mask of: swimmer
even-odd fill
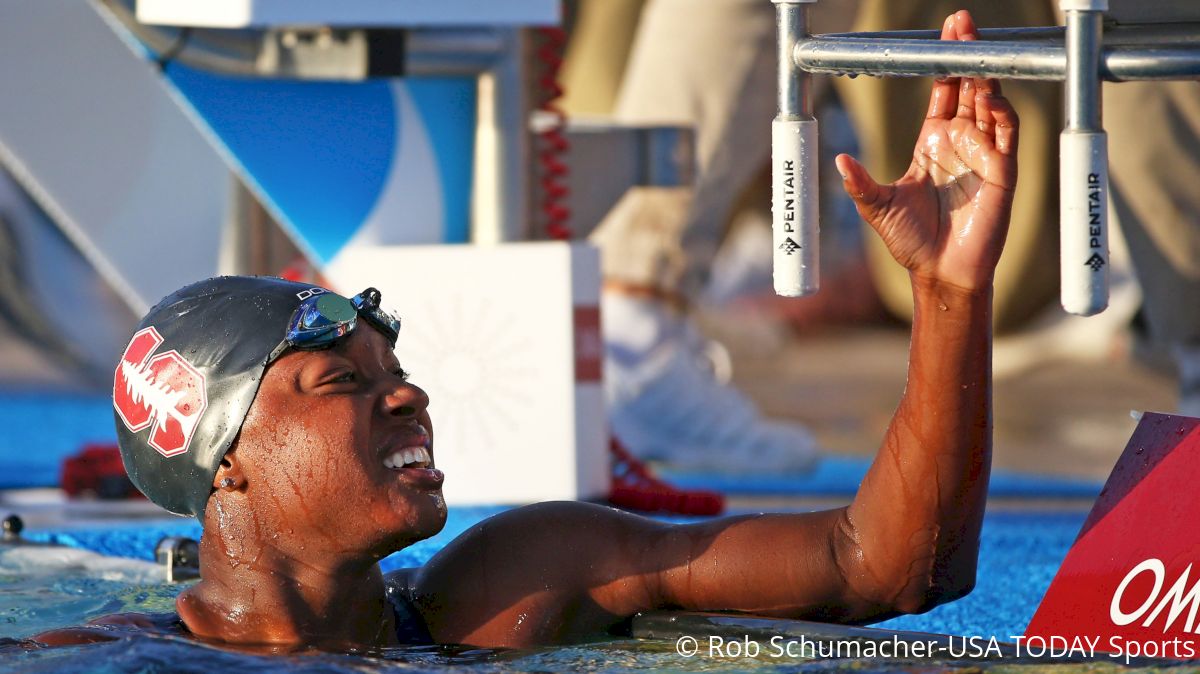
[[[968,594],[974,584],[991,449],[991,287],[1007,229],[1016,177],[1017,117],[993,80],[937,81],[909,171],[893,184],[878,184],[848,155],[836,159],[846,190],[911,278],[915,304],[907,389],[860,489],[849,507],[799,514],[764,514],[673,525],[587,503],[545,503],[511,510],[482,522],[446,546],[422,567],[384,576],[377,563],[387,555],[441,531],[446,517],[428,396],[406,374],[393,352],[400,323],[380,309],[378,292],[369,290],[352,298],[273,278],[226,277],[202,281],[174,293],[148,312],[116,370],[114,392],[121,451],[132,480],[152,501],[203,523],[199,582],[181,593],[171,620],[130,614],[101,618],[96,626],[59,630],[34,637],[46,645],[114,638],[113,626],[180,630],[202,640],[233,645],[360,650],[423,642],[517,648],[576,641],[610,634],[638,612],[654,609],[718,610],[860,624],[927,609]],[[945,22],[942,39],[974,39],[970,15],[959,11]]]

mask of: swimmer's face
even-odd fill
[[[244,496],[257,521],[264,523],[262,536],[278,535],[278,546],[295,545],[313,555],[321,551],[364,552],[380,557],[411,543],[438,533],[445,523],[446,512],[441,490],[441,473],[419,467],[403,467],[405,453],[420,462],[422,449],[433,462],[432,430],[426,392],[407,381],[392,349],[384,336],[361,320],[357,331],[330,350],[288,352],[268,368],[237,442],[236,455],[245,474]]]

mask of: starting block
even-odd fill
[[[1026,636],[1088,639],[1100,651],[1176,659],[1200,659],[1200,570],[1194,567],[1200,559],[1200,502],[1193,497],[1200,459],[1200,419],[1147,412],[1141,420],[1027,628]]]

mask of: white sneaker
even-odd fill
[[[797,423],[763,419],[747,396],[716,379],[703,354],[706,343],[688,321],[659,302],[605,292],[602,310],[606,349],[605,386],[613,434],[640,459],[661,462],[678,471],[738,473],[803,473],[812,469],[820,455],[813,436]]]

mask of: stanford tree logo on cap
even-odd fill
[[[186,452],[202,415],[207,407],[206,377],[175,350],[153,355],[164,340],[155,327],[151,326],[137,332],[130,341],[115,371],[113,395],[114,408],[128,430],[134,434],[153,426],[147,443],[165,457],[175,456]]]

